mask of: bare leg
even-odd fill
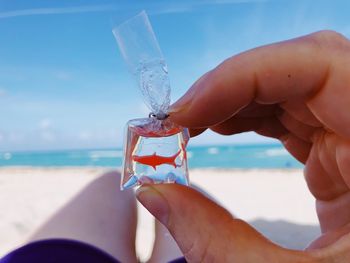
[[[119,190],[120,174],[116,172],[111,172],[103,175],[95,180],[74,197],[74,198],[58,211],[42,226],[32,235],[31,240],[36,240],[50,238],[67,238],[85,242],[95,246],[103,250],[117,258],[123,262],[137,262],[135,248],[135,240],[137,220],[136,203],[135,195],[133,191],[126,191],[122,192]]]
[[[155,240],[153,249],[152,254],[148,262],[153,263],[161,263],[166,262],[182,257],[183,255],[181,251],[173,238],[169,232],[162,224],[155,220]],[[202,193],[214,201],[216,200],[200,187],[196,185],[191,185],[191,187]]]
[[[175,259],[183,256],[182,252],[181,251],[173,238],[169,232],[159,221],[155,220],[155,240],[153,249],[152,254],[148,262],[153,263],[161,263],[168,262]]]

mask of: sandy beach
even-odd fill
[[[303,178],[302,170],[242,170],[198,169],[190,170],[190,177],[192,182],[201,187],[216,198],[218,202],[236,216],[248,221],[257,229],[273,241],[285,247],[296,249],[302,249],[319,234],[318,222],[314,207],[314,199],[308,191]],[[56,211],[68,202],[91,182],[109,170],[102,168],[41,168],[13,167],[13,168],[0,168],[0,254],[2,255],[26,241],[30,235]],[[139,206],[139,220],[137,232],[137,250],[141,259],[146,259],[150,253],[153,240],[153,219],[146,210]]]

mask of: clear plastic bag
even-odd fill
[[[147,12],[144,11],[114,28],[113,31],[121,52],[142,93],[145,102],[151,112],[148,118],[138,119],[132,120],[127,123],[124,141],[124,152],[123,169],[121,185],[121,189],[125,189],[146,183],[177,183],[187,185],[189,184],[186,148],[189,138],[188,130],[171,122],[168,118],[167,112],[170,104],[170,85],[167,67],[158,43],[146,13]]]

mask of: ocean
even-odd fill
[[[296,160],[284,149],[282,144],[259,144],[239,145],[193,146],[188,148],[188,159],[190,168],[267,168],[271,169],[290,168],[303,168],[302,164]],[[122,164],[122,149],[90,149],[87,150],[42,151],[24,152],[0,152],[0,167],[9,166],[53,167],[70,167],[74,166],[83,167],[120,167]]]

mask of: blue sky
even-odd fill
[[[148,109],[144,106],[140,93],[131,78],[123,61],[112,33],[113,24],[123,20],[145,9],[148,13],[155,32],[168,65],[172,91],[172,102],[180,97],[196,79],[226,58],[245,50],[261,45],[298,36],[322,29],[334,29],[348,36],[350,32],[348,20],[349,1],[229,1],[130,1],[94,0],[78,1],[62,0],[58,1],[0,0],[0,150],[28,150],[82,148],[117,147],[122,144],[124,124],[130,119],[148,116]],[[193,140],[193,144],[252,142],[267,142],[265,138],[250,133],[236,136],[226,137],[207,133]]]

